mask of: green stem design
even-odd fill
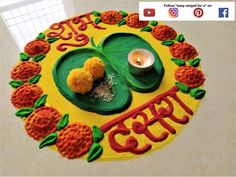
[[[97,48],[97,46],[94,41],[94,38],[92,37],[91,36],[90,41],[91,45],[95,48]]]

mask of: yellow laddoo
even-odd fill
[[[84,94],[85,94],[91,90],[93,85],[93,78],[90,72],[89,72],[82,68],[77,69],[71,70],[67,78],[67,84],[72,91],[77,93]]]
[[[92,57],[94,58],[91,58],[87,60],[86,61],[84,64],[84,69],[88,71],[92,74],[93,80],[96,80],[103,77],[105,68],[105,65],[102,60],[97,57]]]

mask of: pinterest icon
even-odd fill
[[[202,17],[204,13],[203,9],[201,8],[195,8],[193,14],[194,12],[194,16],[198,18]]]

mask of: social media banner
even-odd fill
[[[173,21],[234,21],[235,19],[235,2],[139,2],[139,16],[140,20],[152,20]]]

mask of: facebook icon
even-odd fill
[[[219,18],[228,18],[229,14],[229,9],[227,8],[219,8]]]

